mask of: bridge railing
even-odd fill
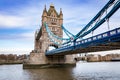
[[[78,41],[77,40],[74,45],[74,42],[71,42],[71,44],[68,44],[59,48],[46,52],[48,56],[49,52],[50,54],[54,54],[56,50],[58,54],[59,52],[64,51],[73,50],[75,48],[80,47],[78,48],[82,47],[81,48],[87,47],[91,45],[91,43],[95,43],[92,45],[96,45],[102,43],[100,42],[104,43],[109,40],[109,41],[113,42],[118,39],[112,40],[110,40],[110,37],[114,37],[112,36],[116,37],[114,36],[119,35],[120,37],[120,27],[103,33],[101,34],[99,34],[95,36],[85,39]]]
[[[100,34],[93,36],[89,38],[78,41],[76,41],[75,45],[78,45],[90,42],[97,40],[98,40],[108,37],[118,34],[120,34],[120,28],[115,28],[117,29],[114,29],[110,31]],[[61,47],[61,48],[70,47],[68,46],[73,46],[73,43],[75,42],[71,42],[71,44],[67,44]]]
[[[115,28],[117,29],[114,29],[110,31],[100,34],[97,35],[86,39],[81,40],[76,42],[76,45],[82,44],[90,42],[97,40],[98,40],[112,36],[118,34],[120,34],[120,28]]]

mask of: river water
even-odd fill
[[[94,62],[90,63],[84,62],[77,62],[77,63],[76,67],[68,68],[55,68],[39,69],[24,69],[22,68],[22,64],[18,65],[0,65],[0,80],[120,80],[120,62]]]

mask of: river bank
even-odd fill
[[[0,65],[2,65],[7,64],[5,65],[14,64],[22,64],[24,62],[22,61],[0,61]]]

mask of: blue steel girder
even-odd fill
[[[81,38],[92,32],[96,29],[108,19],[119,9],[120,5],[120,0],[111,0],[101,9],[103,10],[100,10],[98,14],[84,27],[78,34],[73,36],[74,40],[73,38],[73,41],[75,41],[79,38]],[[100,21],[100,18],[107,9],[111,6],[114,5],[113,8],[108,12],[110,13],[107,13],[105,17],[103,17]],[[65,42],[62,44],[65,45],[71,42],[72,40],[69,40]],[[95,22],[96,22],[94,26],[92,27],[90,27],[92,28],[87,31],[86,30]],[[116,2],[115,3],[115,1],[116,1]],[[98,20],[98,21],[97,22],[97,20]]]
[[[76,50],[83,49],[90,47],[99,45],[104,44],[106,44],[114,42],[120,42],[120,28],[115,28],[117,29],[114,29],[110,31],[104,32],[106,33],[99,34],[95,36],[85,39],[81,41],[78,41],[74,44],[76,45],[69,45],[56,49],[49,51],[46,52],[46,55],[65,55],[70,53],[74,54],[72,53],[77,53],[80,51],[76,52]],[[120,50],[120,44],[119,47],[117,49],[119,48]]]
[[[73,37],[74,39],[75,35],[74,35],[70,32],[62,25],[62,28],[63,30],[69,38]],[[70,35],[70,36],[69,37],[69,35]]]
[[[84,34],[85,32],[97,19],[102,16],[105,11],[116,1],[114,0],[110,0],[98,13],[86,26],[77,34],[76,35],[76,40],[79,36],[80,38],[80,36],[83,32]],[[118,0],[118,1],[119,1],[120,0]],[[98,22],[97,21],[97,23],[98,23]]]
[[[81,35],[79,35],[79,37],[83,37],[90,33],[96,29],[102,24],[115,13],[120,7],[120,0],[119,0],[115,6],[114,4],[114,6],[108,14],[102,19],[93,27],[89,30]]]

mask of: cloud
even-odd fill
[[[27,23],[28,23],[26,19],[18,16],[5,15],[1,15],[0,13],[0,27],[4,26],[8,28],[12,28],[16,27],[25,26],[26,24]]]
[[[34,36],[33,37],[34,33],[32,32],[28,32],[30,33],[24,33],[20,34],[21,36],[33,38]]]
[[[33,39],[34,37],[34,32],[24,32],[25,33],[12,34],[14,33],[8,34],[2,34],[4,35],[0,36],[0,40],[13,40],[17,39],[24,40],[35,40]]]
[[[20,48],[22,49],[18,48],[5,48],[7,49],[0,48],[0,54],[20,54],[18,55],[23,54],[29,54],[29,52],[33,49],[31,48],[26,48],[28,49]]]

